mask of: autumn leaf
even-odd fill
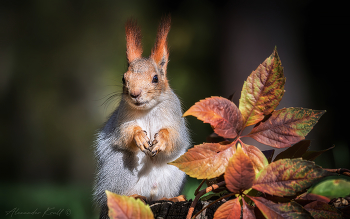
[[[253,129],[248,135],[248,136],[253,138],[259,142],[273,147],[280,148],[288,147],[297,142],[304,139],[307,134],[308,134],[319,119],[326,111],[297,108],[284,108],[280,110],[274,111],[268,119],[258,124]]]
[[[296,193],[308,188],[321,178],[331,175],[331,173],[314,164],[315,162],[303,160],[299,158],[297,159],[284,159],[271,163],[262,170],[258,175],[252,187],[257,190],[271,195],[284,196],[288,196],[295,195]]]
[[[194,178],[200,179],[213,178],[217,177],[224,173],[229,160],[236,150],[234,145],[232,144],[223,145],[218,143],[206,143],[199,145],[197,145],[190,149],[184,154],[174,161],[168,163],[177,167],[188,175]]]
[[[230,200],[221,205],[216,211],[214,215],[214,219],[240,219],[241,211],[241,206],[239,200],[239,198],[235,198],[234,200]]]
[[[243,215],[243,219],[255,219],[254,207],[253,207],[249,205],[245,202],[244,198],[242,198],[242,203],[243,203],[242,207],[244,208],[242,208],[243,212],[242,210]]]
[[[279,57],[276,48],[270,57],[269,57],[254,71],[250,75],[244,83],[239,104],[239,109],[242,114],[244,122],[244,127],[256,124],[264,118],[264,116],[269,114],[277,107],[283,96],[284,92],[284,87],[286,79],[283,74],[283,68]]]
[[[332,200],[330,198],[320,195],[314,194],[307,192],[303,193],[303,194],[298,196],[296,200],[295,198],[296,201],[301,200],[307,200],[318,201],[326,203],[328,203]]]
[[[243,151],[247,154],[253,164],[254,170],[255,170],[255,174],[258,174],[263,168],[269,164],[267,159],[263,153],[256,147],[251,145],[245,144],[243,144],[243,148],[242,146]]]
[[[212,98],[207,98],[196,103],[189,110],[185,112],[183,116],[191,115],[197,117],[197,119],[201,120],[205,123],[210,123],[213,128],[215,133],[222,137],[227,138],[235,138],[242,128],[243,122],[242,116],[239,110],[235,104],[227,99],[220,97],[210,97]]]
[[[106,190],[107,199],[107,203],[109,210],[109,218],[114,219],[153,219],[154,217],[152,212],[149,206],[144,204],[141,200],[133,198],[134,197],[123,196],[116,194]]]
[[[288,158],[292,159],[295,158],[299,158],[303,156],[309,147],[311,142],[310,140],[304,140],[295,144],[291,147],[287,149],[279,154],[278,154],[274,160],[275,161],[282,159]]]
[[[240,144],[241,143],[237,143],[237,149],[229,161],[225,172],[224,179],[225,177],[226,186],[230,191],[236,193],[236,194],[243,190],[246,190],[250,188],[253,184],[253,182],[255,178],[255,173],[254,169],[253,164],[250,159],[244,152]]]
[[[282,203],[275,203],[264,198],[260,197],[254,197],[248,196],[249,198],[253,200],[256,205],[260,210],[266,218],[274,218],[281,219],[288,218],[286,219],[303,218],[312,218],[309,212],[306,211],[303,207],[298,204],[294,202]]]
[[[266,150],[262,151],[262,152],[265,156],[267,159],[268,163],[271,163],[275,150],[276,149],[272,149],[268,150]]]
[[[335,147],[333,144],[333,146],[327,149],[319,151],[307,151],[303,154],[302,158],[305,160],[309,160],[311,161],[315,160],[318,156],[329,150],[333,149]]]
[[[338,213],[336,208],[326,203],[317,201],[314,201],[304,206],[305,209],[316,219],[340,219],[342,218],[340,214]]]

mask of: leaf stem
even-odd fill
[[[208,205],[206,207],[202,209],[193,216],[192,219],[195,218],[203,211],[207,208],[216,203],[217,202],[218,202],[225,198],[235,195],[235,193],[231,193],[226,195],[222,197],[221,197],[218,199],[214,201]]]
[[[191,205],[187,215],[186,218],[187,219],[191,219],[192,215],[194,211],[194,209],[200,197],[207,193],[216,189],[222,186],[225,186],[226,184],[226,182],[224,181],[221,182],[216,184],[214,184],[207,188],[200,191],[199,191]]]
[[[197,188],[194,193],[195,197],[197,195],[200,189],[206,180],[207,179],[203,179],[199,186]]]
[[[244,143],[242,142],[240,138],[238,138],[238,140],[241,144],[243,148]]]
[[[348,169],[342,168],[338,168],[340,169],[323,169],[329,172],[335,173],[347,176],[350,176],[350,170]]]

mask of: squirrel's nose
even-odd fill
[[[135,98],[135,99],[139,97],[141,93],[141,90],[138,91],[130,92],[130,96],[133,98]]]

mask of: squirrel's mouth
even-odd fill
[[[149,102],[147,101],[143,102],[135,102],[134,104],[137,106],[141,106]]]

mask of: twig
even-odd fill
[[[226,185],[225,181],[223,181],[217,184],[214,184],[209,187],[207,187],[207,188],[200,191],[199,191],[191,205],[187,215],[186,219],[191,219],[194,209],[200,197],[207,193],[216,189],[222,186]]]
[[[235,193],[231,193],[226,195],[222,197],[221,197],[218,199],[214,201],[208,205],[204,208],[202,209],[193,216],[192,218],[195,218],[197,216],[203,211],[207,208],[219,201],[220,201],[225,198],[235,195]]]
[[[203,179],[203,180],[195,191],[194,195],[196,196],[198,193],[200,189],[206,180],[207,179]]]
[[[350,170],[344,168],[341,168],[337,169],[323,169],[329,172],[340,174],[347,176],[349,176],[350,178]]]

